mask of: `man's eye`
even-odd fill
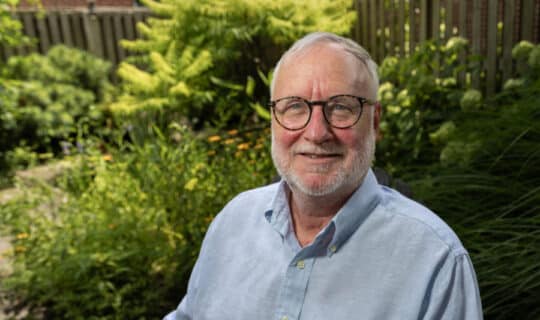
[[[305,109],[305,104],[301,103],[303,102],[296,101],[298,102],[291,102],[286,105],[284,109],[284,112],[291,113],[303,112]]]
[[[353,108],[350,106],[344,104],[336,103],[334,104],[329,105],[329,110],[332,112],[351,113],[353,113]]]
[[[300,102],[292,102],[287,105],[286,109],[293,109],[291,110],[297,109],[301,109],[303,108],[303,104]]]

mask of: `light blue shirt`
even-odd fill
[[[362,184],[309,246],[301,248],[293,231],[288,202],[288,188],[285,181],[242,193],[226,205],[209,227],[196,264],[191,275],[187,293],[176,310],[165,317],[166,320],[192,319],[197,320],[262,320],[266,319],[283,320],[420,319],[454,319],[465,320],[482,319],[482,309],[475,272],[468,254],[455,234],[440,218],[426,208],[391,189],[378,184],[370,169]]]

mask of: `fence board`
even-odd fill
[[[397,23],[398,32],[397,36],[399,48],[399,54],[402,58],[406,55],[405,48],[405,29],[406,31],[405,22],[405,7],[404,0],[399,0],[398,11],[398,25]]]
[[[522,26],[521,27],[522,32],[521,39],[533,42],[533,13],[535,12],[534,7],[534,0],[523,0],[521,4],[521,12],[522,10],[521,18],[521,22]]]
[[[71,29],[69,21],[69,16],[64,13],[65,12],[60,12],[59,16],[60,22],[60,28],[63,41],[66,45],[70,46],[74,46],[74,43],[73,38],[71,33]]]
[[[414,53],[416,44],[417,21],[416,17],[416,13],[415,9],[416,9],[415,1],[411,0],[410,2],[409,0],[409,24],[410,28],[409,39],[409,54],[410,54]]]
[[[58,24],[59,19],[58,18],[58,13],[54,12],[51,12],[47,14],[47,23],[49,27],[51,43],[51,45],[53,45],[61,43],[62,41]]]
[[[381,62],[386,54],[385,46],[386,42],[386,31],[385,29],[386,27],[384,9],[384,2],[380,1],[376,1],[377,5],[377,9],[378,16],[377,21],[377,25],[380,31],[380,34],[378,38],[378,47],[377,62]]]
[[[427,26],[428,18],[428,5],[427,0],[421,0],[420,15],[420,34],[419,41],[422,42],[427,40],[428,38],[428,24]]]
[[[496,88],[497,59],[497,18],[498,0],[489,0],[488,3],[487,31],[486,66],[486,94],[488,97],[494,95]]]
[[[371,33],[370,38],[370,50],[373,56],[373,59],[377,61],[377,53],[376,46],[377,48],[376,41],[376,28],[374,28],[375,30]],[[370,0],[369,3],[369,16],[371,17],[371,21],[375,20],[376,12],[375,8],[376,0]],[[376,26],[374,22],[369,25]]]
[[[119,14],[114,14],[113,16],[114,32],[114,36],[115,42],[117,45],[117,50],[118,60],[121,61],[126,58],[126,53],[122,46],[118,44],[120,40],[125,38],[125,34],[122,23],[122,16]]]
[[[104,53],[103,43],[101,41],[102,32],[99,20],[97,16],[93,14],[89,15],[84,15],[83,19],[85,27],[84,29],[85,33],[85,37],[87,41],[87,46],[89,51],[100,58],[104,58],[105,54]]]
[[[472,28],[472,53],[476,55],[481,55],[481,20],[482,16],[480,0],[473,0]],[[476,73],[472,75],[472,83],[473,87],[477,88],[480,84],[480,74]]]
[[[452,0],[446,0],[445,9],[445,42],[453,36],[454,21],[453,20],[454,16],[453,13],[454,1]]]
[[[114,32],[112,26],[112,17],[109,13],[100,17],[102,22],[102,41],[104,41],[105,47],[105,58],[117,65],[118,61],[116,54],[116,46],[114,36]]]
[[[135,38],[135,26],[134,28],[135,22],[133,18],[133,15],[129,14],[131,15],[124,15],[122,19],[125,27],[126,35],[126,39],[130,40],[134,40]]]
[[[431,16],[432,23],[431,28],[431,37],[434,41],[438,42],[440,39],[440,0],[433,0],[431,4],[432,5],[432,9],[430,14]]]
[[[71,25],[72,31],[74,38],[74,43],[75,47],[87,50],[87,46],[86,45],[87,41],[85,37],[85,34],[83,24],[83,15],[80,13],[76,13],[71,15]]]
[[[50,44],[50,38],[48,30],[46,23],[44,19],[37,19],[37,31],[38,39],[40,46],[40,52],[46,52],[49,50]]]
[[[395,51],[396,37],[396,27],[395,14],[396,12],[394,6],[394,0],[390,0],[389,4],[388,13],[388,22],[389,30],[388,47],[387,54],[390,55],[395,55],[396,49]],[[382,4],[381,6],[382,10],[384,10],[384,6]]]
[[[502,51],[502,78],[503,82],[511,78],[513,71],[513,67],[511,51],[514,44],[514,38],[513,40],[515,21],[515,2],[512,0],[505,0],[503,12],[504,12],[503,26],[504,26],[503,32]]]

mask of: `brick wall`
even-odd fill
[[[89,2],[92,0],[41,0],[42,5],[45,9],[62,8],[66,8],[87,7]],[[103,6],[112,7],[130,7],[134,5],[135,0],[93,0],[96,7],[105,7]],[[29,7],[28,0],[21,0],[19,7],[24,8]]]

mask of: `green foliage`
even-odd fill
[[[158,139],[152,143],[139,146],[126,145],[130,152],[122,152],[101,156],[99,152],[81,158],[77,165],[59,182],[55,193],[48,189],[30,190],[25,202],[18,202],[18,212],[1,217],[0,224],[11,224],[15,240],[14,274],[2,282],[14,293],[13,300],[29,307],[33,317],[44,307],[46,319],[158,319],[176,306],[199,250],[201,240],[211,219],[234,195],[248,188],[262,185],[269,182],[273,172],[269,151],[267,130],[242,133],[232,131],[223,136],[197,138],[185,128],[174,124],[166,137],[157,130]]]
[[[456,80],[460,72],[475,72],[474,57],[468,57],[464,65],[460,59],[460,55],[467,46],[467,41],[461,38],[452,38],[444,45],[438,46],[431,42],[426,42],[419,46],[411,56],[405,58],[389,57],[384,60],[379,69],[381,80],[378,98],[383,108],[383,119],[381,126],[383,139],[379,144],[377,160],[386,165],[389,172],[395,175],[400,176],[415,167],[420,167],[438,160],[440,149],[440,144],[436,144],[434,136],[446,122],[453,119],[454,115],[460,113],[460,106],[466,109],[479,107],[481,102],[476,91],[463,92],[463,87],[467,87],[467,83],[458,85]]]
[[[0,45],[8,47],[14,47],[18,45],[29,43],[30,39],[24,36],[22,32],[22,24],[18,20],[13,17],[14,8],[15,8],[19,1],[17,0],[0,0]]]
[[[423,110],[420,106],[415,110],[421,115],[410,123],[411,133],[428,133],[428,140],[423,136],[413,144],[399,147],[405,141],[412,141],[405,135],[395,135],[393,131],[384,131],[384,139],[398,139],[392,147],[403,148],[420,146],[420,156],[415,159],[421,164],[413,167],[408,159],[382,158],[392,162],[381,164],[393,168],[406,164],[410,170],[401,174],[413,187],[415,196],[445,219],[458,234],[470,253],[477,272],[484,309],[485,317],[489,319],[537,319],[540,315],[536,295],[540,288],[540,256],[537,249],[540,244],[540,170],[540,77],[538,72],[523,71],[533,69],[536,62],[533,54],[540,46],[520,42],[513,51],[518,63],[524,63],[523,68],[518,68],[519,77],[508,81],[501,92],[486,102],[479,91],[465,88],[454,88],[449,91],[444,85],[430,92],[430,84],[423,84],[421,89],[432,94],[424,98],[424,91],[415,92],[422,97],[407,97],[412,101],[422,101]],[[414,86],[407,81],[386,83],[381,86],[380,95],[381,101],[401,108],[400,113],[406,111],[407,100],[399,97],[399,93]],[[383,64],[384,74],[391,74],[393,79],[404,79],[410,70],[420,70],[408,65],[408,59],[403,67],[391,61]],[[406,117],[388,110],[388,128],[402,127]],[[388,150],[389,143],[381,145],[380,153],[393,155],[395,150]],[[444,117],[440,116],[444,108],[449,108]],[[433,75],[428,81],[438,82]],[[425,60],[419,59],[418,64],[424,64]],[[439,116],[427,118],[434,113]]]
[[[129,116],[133,124],[143,117],[143,126],[150,114],[165,125],[173,119],[182,119],[196,128],[201,128],[207,125],[226,127],[256,124],[265,116],[262,106],[254,101],[263,101],[267,94],[266,76],[284,48],[305,33],[317,30],[325,30],[343,34],[349,33],[355,19],[355,13],[351,10],[349,1],[341,0],[337,1],[299,2],[291,0],[246,0],[224,1],[214,0],[192,1],[168,0],[158,1],[144,0],[145,4],[153,10],[157,17],[149,20],[147,24],[139,24],[138,29],[144,36],[143,40],[123,41],[125,48],[142,54],[131,62],[122,62],[117,73],[123,81],[124,95],[115,103],[111,105],[111,111],[124,121]]]
[[[0,84],[0,162],[3,173],[12,168],[31,163],[19,161],[21,157],[13,154],[25,149],[30,153],[51,153],[68,152],[65,147],[75,140],[81,140],[83,136],[103,125],[104,116],[100,104],[106,100],[109,88],[108,75],[110,64],[81,51],[62,46],[55,46],[45,56],[36,54],[22,57],[15,56],[10,58],[2,71],[3,80]]]

